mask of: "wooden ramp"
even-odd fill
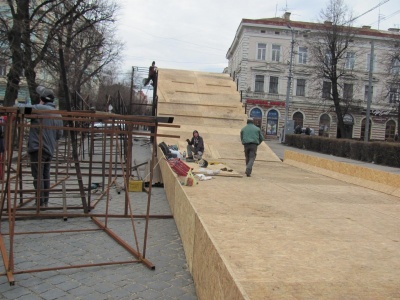
[[[244,159],[243,148],[240,141],[240,130],[246,123],[247,118],[234,82],[227,74],[220,74],[175,70],[167,70],[161,69],[159,73],[158,102],[158,116],[175,116],[174,123],[179,124],[180,128],[161,129],[160,133],[180,135],[181,139],[165,139],[166,144],[177,144],[183,152],[186,148],[186,138],[191,139],[193,130],[197,130],[205,141],[205,158],[214,160],[223,159]],[[257,159],[260,160],[277,162],[281,160],[264,144],[259,147]]]
[[[182,178],[176,176],[164,159],[159,159],[166,192],[183,244],[189,268],[193,277],[199,299],[400,299],[400,201],[398,197],[328,177],[283,163],[264,143],[259,149],[252,177],[228,176],[215,176],[213,180],[200,181],[198,185],[191,187],[181,185]],[[234,83],[227,75],[175,70],[159,69],[159,115],[173,115],[175,124],[181,125],[180,129],[160,128],[161,133],[181,135],[181,139],[165,139],[166,144],[177,144],[183,150],[186,146],[185,138],[190,138],[195,128],[205,140],[205,157],[210,161],[220,162],[238,174],[243,175],[245,167],[243,150],[239,136],[240,129],[245,125],[246,116]]]

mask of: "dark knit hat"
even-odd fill
[[[45,102],[53,102],[55,97],[54,94],[54,92],[50,89],[48,89],[43,86],[38,86],[36,89],[36,91],[39,95],[40,99]]]

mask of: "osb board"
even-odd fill
[[[174,213],[190,265],[199,299],[209,299],[236,298],[265,299],[269,296],[275,299],[290,299],[299,295],[305,298],[319,298],[342,299],[345,291],[348,297],[360,299],[369,291],[375,296],[375,291],[382,291],[382,298],[398,297],[400,277],[399,219],[400,203],[397,198],[282,163],[266,146],[260,146],[251,178],[222,177],[214,180],[202,181],[195,187],[177,187],[179,195],[175,200]],[[243,122],[221,121],[218,125],[205,118],[176,118],[177,124],[181,125],[182,131],[178,144],[191,136],[193,129],[199,130],[209,148],[206,153],[219,153],[221,160],[239,173],[244,174],[244,155],[239,136],[240,128],[245,126],[244,108],[242,114]],[[161,70],[159,92],[169,101],[186,99],[174,96],[185,94],[189,102],[207,98],[207,82],[223,83],[230,77],[225,77],[219,82],[219,75],[198,74],[190,71],[169,71],[169,78],[165,81]],[[196,93],[175,93],[185,84],[171,82],[173,76],[175,81],[193,80],[192,87],[188,91]],[[191,224],[193,212],[195,216],[195,227]],[[236,293],[229,296],[231,290]]]
[[[392,241],[400,239],[398,228],[400,224],[397,216],[400,211],[400,204],[380,194],[312,173],[281,163],[255,163],[254,176],[250,178],[225,178],[201,182],[195,187],[177,187],[174,215],[182,238],[185,251],[195,283],[198,299],[265,299],[267,295],[277,299],[289,299],[294,297],[297,289],[300,296],[309,294],[311,299],[322,295],[331,295],[331,299],[340,299],[344,293],[354,296],[366,294],[361,290],[377,291],[386,296],[397,293],[398,289],[396,282],[400,279],[400,265],[396,258],[400,254],[398,245]],[[228,164],[236,169],[239,165],[232,161]],[[196,222],[193,227],[193,213]]]
[[[400,196],[400,175],[373,169],[371,169],[360,166],[335,161],[286,150],[284,153],[284,162],[288,164],[292,165],[341,180],[376,190],[382,192],[396,196]]]
[[[161,151],[160,149],[159,152],[158,157],[162,157],[159,160],[159,164],[161,171],[163,179],[164,187],[164,189],[166,193],[167,199],[171,208],[171,211],[173,211],[175,206],[175,193],[176,195],[175,188],[176,188],[175,183],[177,180],[174,174]]]
[[[367,190],[311,173],[279,163],[256,165],[254,177],[240,179],[234,178],[202,182],[201,195],[195,194],[195,188],[187,191],[189,197],[210,237],[228,266],[239,286],[243,287],[251,299],[265,299],[266,295],[272,295],[277,299],[289,299],[295,296],[293,288],[299,289],[299,294],[310,292],[310,298],[318,298],[319,294],[332,295],[332,299],[340,299],[343,294],[342,285],[350,296],[364,289],[379,290],[388,295],[384,290],[387,285],[389,291],[396,291],[395,281],[400,278],[399,264],[390,252],[400,253],[396,243],[380,245],[382,241],[391,241],[400,239],[398,228],[399,221],[395,214],[400,211],[400,204],[392,199]],[[265,287],[280,287],[266,293]],[[368,271],[374,269],[381,278],[376,278],[376,274]],[[381,217],[382,213],[387,216],[384,221]],[[342,282],[349,282],[348,286]]]
[[[189,269],[192,274],[193,270],[193,256],[195,244],[194,240],[195,238],[195,221],[196,213],[187,196],[185,190],[189,187],[184,187],[180,185],[179,181],[176,181],[175,186],[175,201],[174,199],[175,204],[173,212],[174,218],[181,238]],[[194,186],[189,188],[195,188]]]
[[[216,248],[216,244],[211,239],[211,234],[207,232],[198,216],[196,216],[195,234],[193,262],[193,266],[192,275],[195,283],[197,295],[199,299],[227,299],[231,300],[242,299],[251,299],[246,296],[246,291],[240,288],[229,270],[229,263],[221,256],[221,252]]]

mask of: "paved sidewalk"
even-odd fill
[[[15,285],[10,287],[6,276],[0,276],[0,299],[97,299],[123,299],[127,300],[138,299],[182,299],[193,300],[197,299],[192,277],[188,269],[180,237],[173,218],[165,219],[150,219],[149,224],[146,258],[155,265],[155,270],[148,269],[145,265],[136,263],[98,267],[76,268],[63,270],[39,272],[14,275]],[[24,270],[113,261],[128,261],[134,259],[128,252],[102,231],[92,231],[90,232],[46,233],[15,235],[14,248],[16,270]],[[39,219],[17,220],[15,232],[81,229],[95,229],[99,228],[88,218],[69,218],[66,222],[61,218],[54,219]],[[114,218],[108,220],[108,227],[131,245],[134,245],[131,220]],[[151,214],[171,215],[171,212],[163,188],[152,188]],[[135,213],[144,214],[147,207],[147,193],[130,193]],[[121,213],[114,208],[125,200],[125,192],[118,193],[113,187],[111,191],[110,213]],[[133,153],[139,153],[138,162],[145,161],[150,152],[150,146],[144,147],[140,145],[144,141],[139,141]],[[139,242],[143,244],[144,219],[135,219]],[[3,234],[8,232],[8,223],[3,217],[1,225]],[[104,206],[104,201],[98,204],[100,211]],[[58,199],[50,199],[50,207]],[[0,264],[0,272],[4,272],[3,264]],[[4,237],[7,246],[8,236]]]

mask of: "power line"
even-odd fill
[[[380,22],[388,19],[400,13],[400,10],[398,10],[394,12],[393,13],[387,16],[385,16],[379,20]],[[368,24],[371,25],[372,25],[378,22],[379,21],[375,21],[375,22]]]
[[[363,16],[368,13],[374,10],[384,4],[388,2],[389,1],[391,0],[385,0],[383,1],[382,1],[372,8],[358,16],[350,20],[349,23],[353,22],[354,21],[362,16]]]

